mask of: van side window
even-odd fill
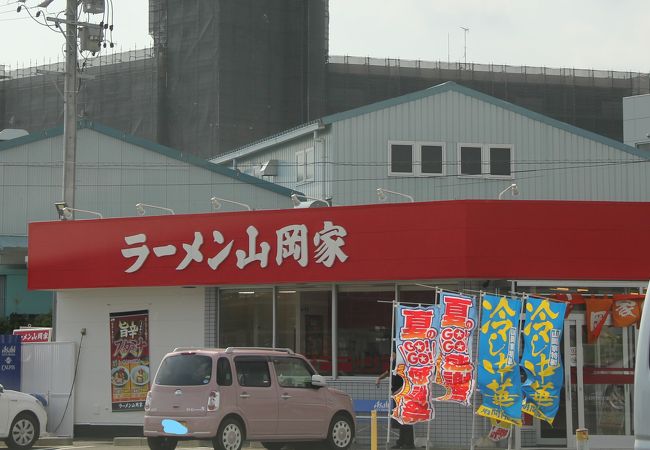
[[[267,359],[252,359],[236,358],[235,363],[238,382],[240,386],[253,387],[271,387],[271,381]]]
[[[217,384],[221,386],[228,386],[232,385],[232,375],[230,361],[224,357],[220,357],[217,362]]]
[[[313,372],[306,362],[298,358],[275,358],[273,361],[274,367],[278,380],[278,384],[282,387],[305,388],[312,388],[311,379]]]

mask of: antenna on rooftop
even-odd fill
[[[463,29],[464,33],[464,68],[466,68],[467,60],[467,33],[468,33],[470,29],[466,27],[462,27],[462,26],[459,28]]]

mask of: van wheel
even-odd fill
[[[148,437],[147,442],[150,450],[173,450],[176,448],[178,440],[176,438],[166,437]]]
[[[237,420],[233,418],[228,418],[223,420],[213,441],[214,450],[241,450],[245,436],[241,423]]]
[[[286,444],[282,442],[261,442],[262,446],[268,450],[281,450]]]
[[[329,448],[333,450],[345,450],[349,448],[352,442],[354,434],[353,424],[349,418],[342,414],[338,414],[333,419],[330,425],[327,441],[326,441]]]
[[[37,419],[31,414],[23,412],[17,415],[13,421],[9,430],[9,434],[5,441],[8,448],[15,449],[30,449],[39,438],[39,424]]]

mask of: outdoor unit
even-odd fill
[[[262,164],[261,168],[259,172],[261,176],[277,176],[278,174],[278,160],[274,159],[272,159]]]

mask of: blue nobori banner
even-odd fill
[[[524,347],[521,364],[527,378],[522,387],[524,398],[523,411],[533,416],[552,424],[559,407],[560,392],[563,385],[564,377],[560,347],[563,329],[563,325],[566,307],[566,303],[553,302],[546,299],[527,297],[525,311],[525,325],[523,329]]]
[[[0,383],[6,389],[20,391],[21,387],[21,336],[13,335],[0,335]]]
[[[482,395],[483,402],[476,414],[499,421],[522,426],[522,394],[519,365],[519,321],[522,304],[522,299],[486,294],[482,298],[481,322],[478,361],[478,386]]]

